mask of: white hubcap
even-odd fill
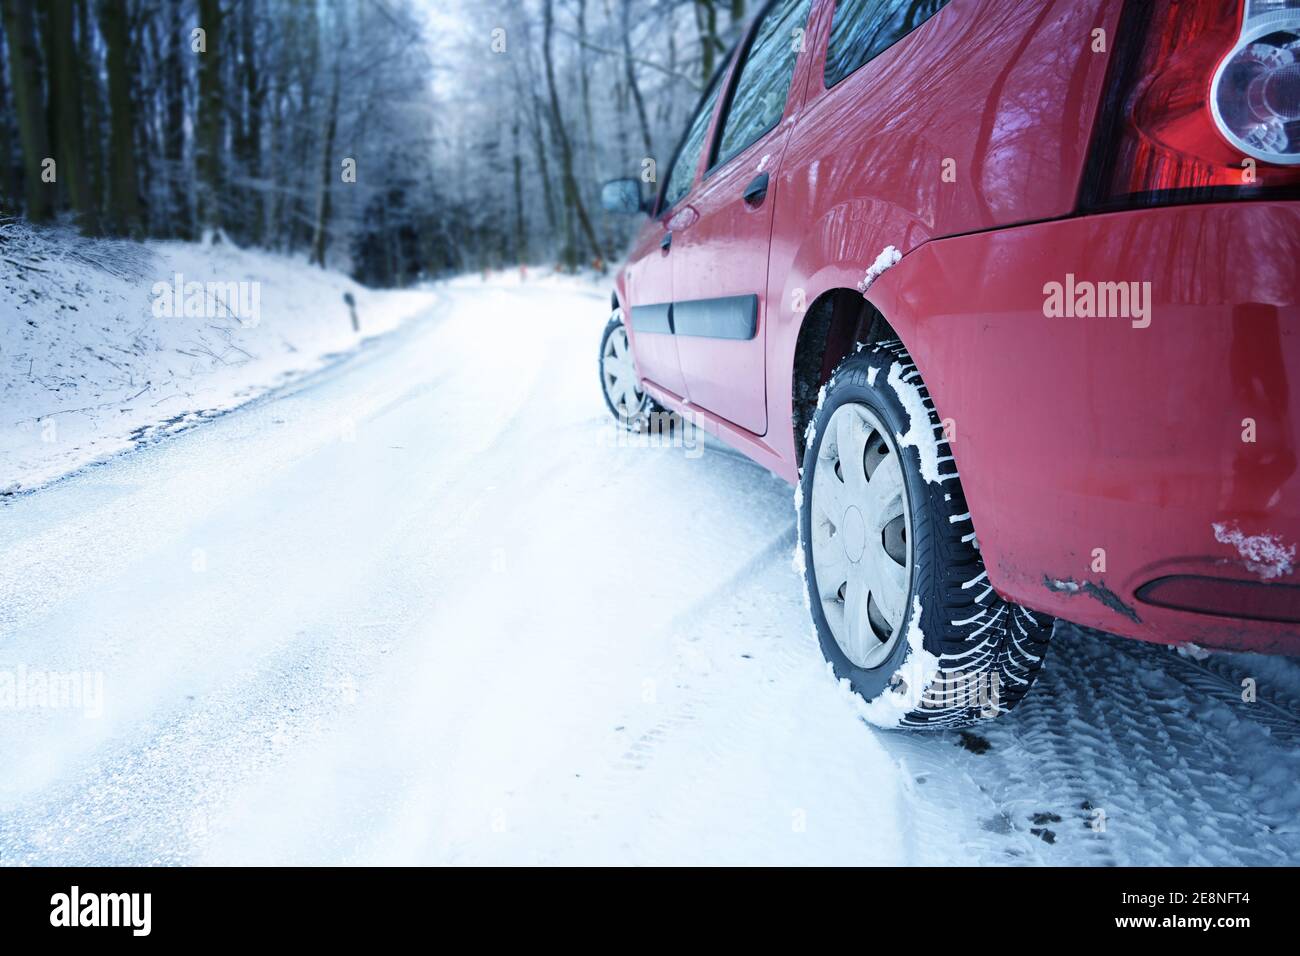
[[[893,649],[903,629],[911,569],[911,527],[901,463],[894,440],[874,413],[864,405],[846,404],[836,409],[827,425],[814,468],[811,502],[811,538],[813,570],[821,605],[835,641],[855,667],[869,668],[881,665]]]
[[[607,338],[602,357],[602,378],[605,391],[611,404],[629,418],[641,412],[645,397],[639,385],[625,327],[621,322]]]

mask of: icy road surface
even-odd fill
[[[4,864],[291,863],[1300,863],[1297,664],[1239,656],[1196,662],[1161,649],[1059,628],[1041,687],[1017,713],[965,735],[897,736],[871,730],[825,670],[790,562],[795,530],[790,488],[714,443],[699,450],[621,446],[599,396],[595,363],[608,300],[597,288],[469,280],[441,287],[437,309],[337,366],[274,397],[0,507],[0,673],[102,674],[103,708],[0,707],[0,856]],[[1257,678],[1260,702],[1240,702],[1244,677]]]

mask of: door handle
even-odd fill
[[[761,173],[750,182],[745,189],[743,195],[744,200],[748,205],[756,206],[762,203],[767,193],[769,185],[769,174]]]
[[[660,244],[661,250],[665,252],[669,251],[672,243],[672,232],[668,230],[661,239]]]

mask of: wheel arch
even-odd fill
[[[793,440],[797,464],[804,442],[805,431],[815,412],[820,390],[837,366],[860,345],[898,336],[880,309],[857,289],[834,286],[823,290],[807,308],[797,332],[791,370],[791,399]]]
[[[966,403],[973,400],[971,363],[978,363],[978,356],[970,353],[971,331],[967,323],[955,323],[952,316],[932,313],[927,307],[934,287],[951,283],[948,273],[935,251],[942,244],[922,240],[872,281],[866,293],[847,284],[861,278],[867,267],[833,264],[802,281],[819,280],[813,306],[800,319],[790,350],[792,421],[796,467],[801,472],[807,423],[815,412],[819,391],[836,366],[861,344],[897,340],[907,352],[944,426],[944,440],[960,475],[969,450],[964,443],[969,429],[957,427],[965,418]],[[988,482],[976,482],[976,494],[970,494],[970,482],[961,483],[974,528],[979,531],[981,544],[997,545],[997,525],[981,519],[987,512]],[[1002,568],[996,559],[989,564],[990,579],[1000,588],[1003,580]]]
[[[810,419],[809,394],[815,409],[816,395],[835,367],[860,342],[879,340],[891,334],[910,345],[905,308],[885,292],[904,274],[915,273],[918,255],[932,237],[929,229],[910,212],[892,201],[874,196],[858,196],[824,209],[813,222],[783,223],[779,207],[773,233],[792,230],[794,241],[786,246],[773,241],[770,268],[780,278],[769,292],[769,301],[780,304],[768,335],[776,334],[769,353],[771,366],[769,424],[781,422],[784,416],[776,403],[791,400],[790,417],[793,439],[794,472],[801,467],[804,429]],[[863,286],[867,275],[875,275],[864,293]],[[792,376],[788,384],[780,378],[786,374]],[[889,251],[899,254],[891,263]]]

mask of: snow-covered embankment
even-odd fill
[[[65,230],[37,230],[19,221],[0,222],[0,496],[30,490],[132,446],[184,428],[238,406],[305,373],[428,308],[434,296],[429,292],[368,290],[339,273],[311,267],[303,259],[237,248],[227,243],[135,242],[85,239]],[[353,298],[360,328],[354,331],[347,294]]]

